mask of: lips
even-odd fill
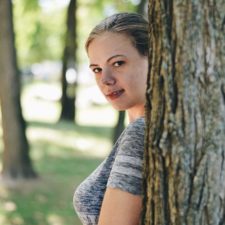
[[[110,100],[114,100],[118,98],[124,93],[124,89],[119,90],[113,91],[108,94],[106,94],[106,97],[110,99]]]

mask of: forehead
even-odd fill
[[[132,54],[137,51],[128,35],[124,34],[109,32],[105,32],[95,37],[90,43],[88,49],[88,56],[91,61],[93,60],[97,60],[103,57],[110,57],[114,54],[123,54],[127,55]]]

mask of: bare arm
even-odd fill
[[[102,205],[99,220],[98,225],[137,225],[139,224],[140,216],[142,205],[142,197],[138,195],[134,195],[116,188],[107,188],[105,194]]]

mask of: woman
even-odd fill
[[[94,73],[98,87],[111,105],[118,110],[126,110],[129,120],[129,124],[117,141],[110,154],[100,165],[77,189],[74,196],[74,206],[77,213],[84,225],[139,225],[142,202],[142,167],[144,144],[144,117],[145,93],[148,68],[148,23],[142,16],[134,13],[118,13],[107,18],[94,28],[87,39],[86,48],[90,63],[90,68]]]

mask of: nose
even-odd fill
[[[106,68],[107,69],[103,69],[102,72],[101,80],[102,84],[109,86],[109,85],[113,85],[117,82],[116,81],[115,77],[114,77],[112,72],[108,69]]]

